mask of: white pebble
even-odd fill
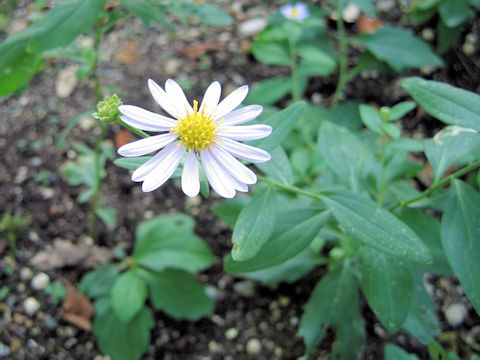
[[[452,326],[455,327],[463,323],[464,320],[467,314],[467,310],[464,304],[459,303],[455,303],[450,305],[449,305],[447,309],[444,311],[447,322]]]
[[[32,288],[36,290],[44,290],[48,285],[50,281],[49,277],[45,272],[44,274],[43,272],[38,274],[32,279],[31,284]]]
[[[426,29],[423,29],[421,34],[424,40],[428,41],[432,41],[435,37],[435,33],[434,33],[433,29],[429,28],[424,28]]]
[[[225,336],[228,340],[232,340],[236,338],[238,335],[238,330],[235,328],[231,328],[226,331]]]
[[[357,5],[353,3],[348,3],[350,4],[346,7],[345,7],[342,13],[344,21],[350,23],[351,23],[355,22],[358,18],[360,14],[360,10],[358,6]]]
[[[267,24],[267,20],[264,18],[254,18],[243,22],[239,24],[238,29],[238,33],[240,36],[247,37],[252,36],[264,29]]]
[[[31,297],[29,297],[23,302],[23,306],[24,310],[27,315],[32,316],[38,311],[40,307],[40,303],[35,298]]]
[[[462,51],[467,55],[472,55],[474,54],[476,49],[474,44],[469,42],[465,42],[462,47]]]
[[[262,346],[259,340],[254,338],[249,340],[246,347],[246,350],[249,355],[258,355],[261,351]]]
[[[20,271],[20,278],[25,281],[31,279],[33,275],[33,271],[29,268],[27,267],[23,267]]]

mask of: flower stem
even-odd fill
[[[390,212],[394,210],[401,206],[401,207],[405,207],[422,199],[427,197],[435,191],[440,188],[450,183],[454,179],[464,175],[480,167],[480,161],[476,161],[478,162],[473,163],[458,171],[452,174],[440,181],[434,184],[426,190],[421,194],[413,198],[404,201],[400,201],[396,204],[390,208]]]
[[[133,127],[129,125],[120,119],[116,119],[118,120],[116,122],[127,129],[139,136],[145,138],[149,137],[151,136],[147,133],[139,129]]]
[[[289,38],[288,42],[289,46],[290,63],[290,67],[292,87],[292,96],[293,102],[296,102],[300,100],[300,97],[298,85],[298,79],[297,64],[296,59],[297,55],[296,50],[295,43],[294,39],[290,38]]]
[[[321,200],[324,196],[323,194],[319,193],[315,194],[294,186],[280,183],[268,178],[261,176],[257,176],[259,180],[279,189],[282,190],[292,193],[306,196],[316,200]]]
[[[330,106],[333,108],[338,101],[343,92],[345,86],[348,80],[347,73],[347,41],[341,8],[341,1],[337,0],[336,3],[337,21],[336,19],[338,36],[339,48],[339,77],[336,89],[331,102]]]

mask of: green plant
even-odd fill
[[[31,222],[31,216],[27,214],[28,215],[13,215],[10,210],[6,210],[3,214],[0,220],[0,235],[5,236],[7,240],[10,247],[10,251],[14,254],[17,252],[17,248],[16,243],[18,237],[25,233],[27,229]]]

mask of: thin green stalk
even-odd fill
[[[106,125],[102,122],[100,122],[100,132],[96,139],[95,146],[95,154],[94,158],[95,168],[95,183],[94,192],[92,198],[92,207],[90,215],[90,236],[93,237],[97,223],[97,214],[96,216],[99,200],[99,194],[101,182],[100,165],[100,158],[101,148],[104,138]],[[94,82],[95,103],[99,102],[101,98],[101,91],[97,71],[99,59],[99,48],[102,30],[100,21],[97,21],[96,30],[93,48],[95,56],[92,68],[92,75]]]
[[[450,183],[454,179],[464,175],[480,167],[480,160],[454,173],[442,180],[434,184],[426,190],[421,194],[413,198],[404,201],[400,201],[389,209],[391,212],[401,206],[405,207],[422,199],[427,197],[435,191],[440,188]]]
[[[347,75],[347,41],[345,29],[342,14],[340,3],[340,0],[337,0],[336,3],[337,21],[336,19],[338,36],[339,48],[339,77],[336,89],[331,102],[330,106],[333,108],[338,101],[343,92],[345,86],[348,80]]]
[[[382,134],[381,139],[381,155],[380,159],[381,169],[380,181],[379,194],[377,200],[378,205],[382,205],[386,188],[386,166],[385,162],[386,158],[386,141],[385,136],[386,135]]]
[[[262,176],[257,176],[259,180],[264,182],[268,184],[281,190],[283,190],[291,193],[303,195],[312,198],[316,200],[321,200],[324,196],[323,194],[319,193],[315,194],[304,190],[300,188],[290,185],[283,184]]]
[[[297,58],[295,43],[293,39],[289,38],[288,44],[289,42],[290,63],[290,67],[292,86],[292,98],[294,102],[296,102],[300,100],[300,95],[298,85],[298,80],[297,63],[296,56]]]

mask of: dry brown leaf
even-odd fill
[[[360,15],[357,21],[357,23],[358,29],[360,34],[364,34],[373,33],[379,28],[383,26],[383,23],[378,19],[361,15]]]
[[[115,144],[117,149],[131,141],[131,134],[130,130],[126,129],[118,131],[115,135]]]
[[[49,270],[66,266],[77,266],[79,265],[84,268],[91,268],[108,262],[112,257],[111,251],[107,248],[94,245],[89,245],[84,242],[79,242],[79,244],[74,244],[67,240],[55,239],[52,247],[50,246],[45,250],[35,255],[30,261],[32,265],[43,271]]]
[[[91,330],[91,319],[94,314],[94,308],[90,301],[88,297],[81,293],[76,290],[68,281],[64,280],[64,283],[66,287],[66,296],[62,308],[62,318],[66,321],[78,327],[87,331]]]
[[[209,51],[215,51],[220,50],[224,48],[224,44],[214,43],[212,42],[210,43],[192,44],[183,49],[182,53],[188,58],[193,59],[197,58],[205,53]]]
[[[137,40],[131,40],[124,44],[117,52],[114,56],[114,60],[119,63],[124,64],[133,64],[139,61],[140,58],[138,54],[139,41]]]

